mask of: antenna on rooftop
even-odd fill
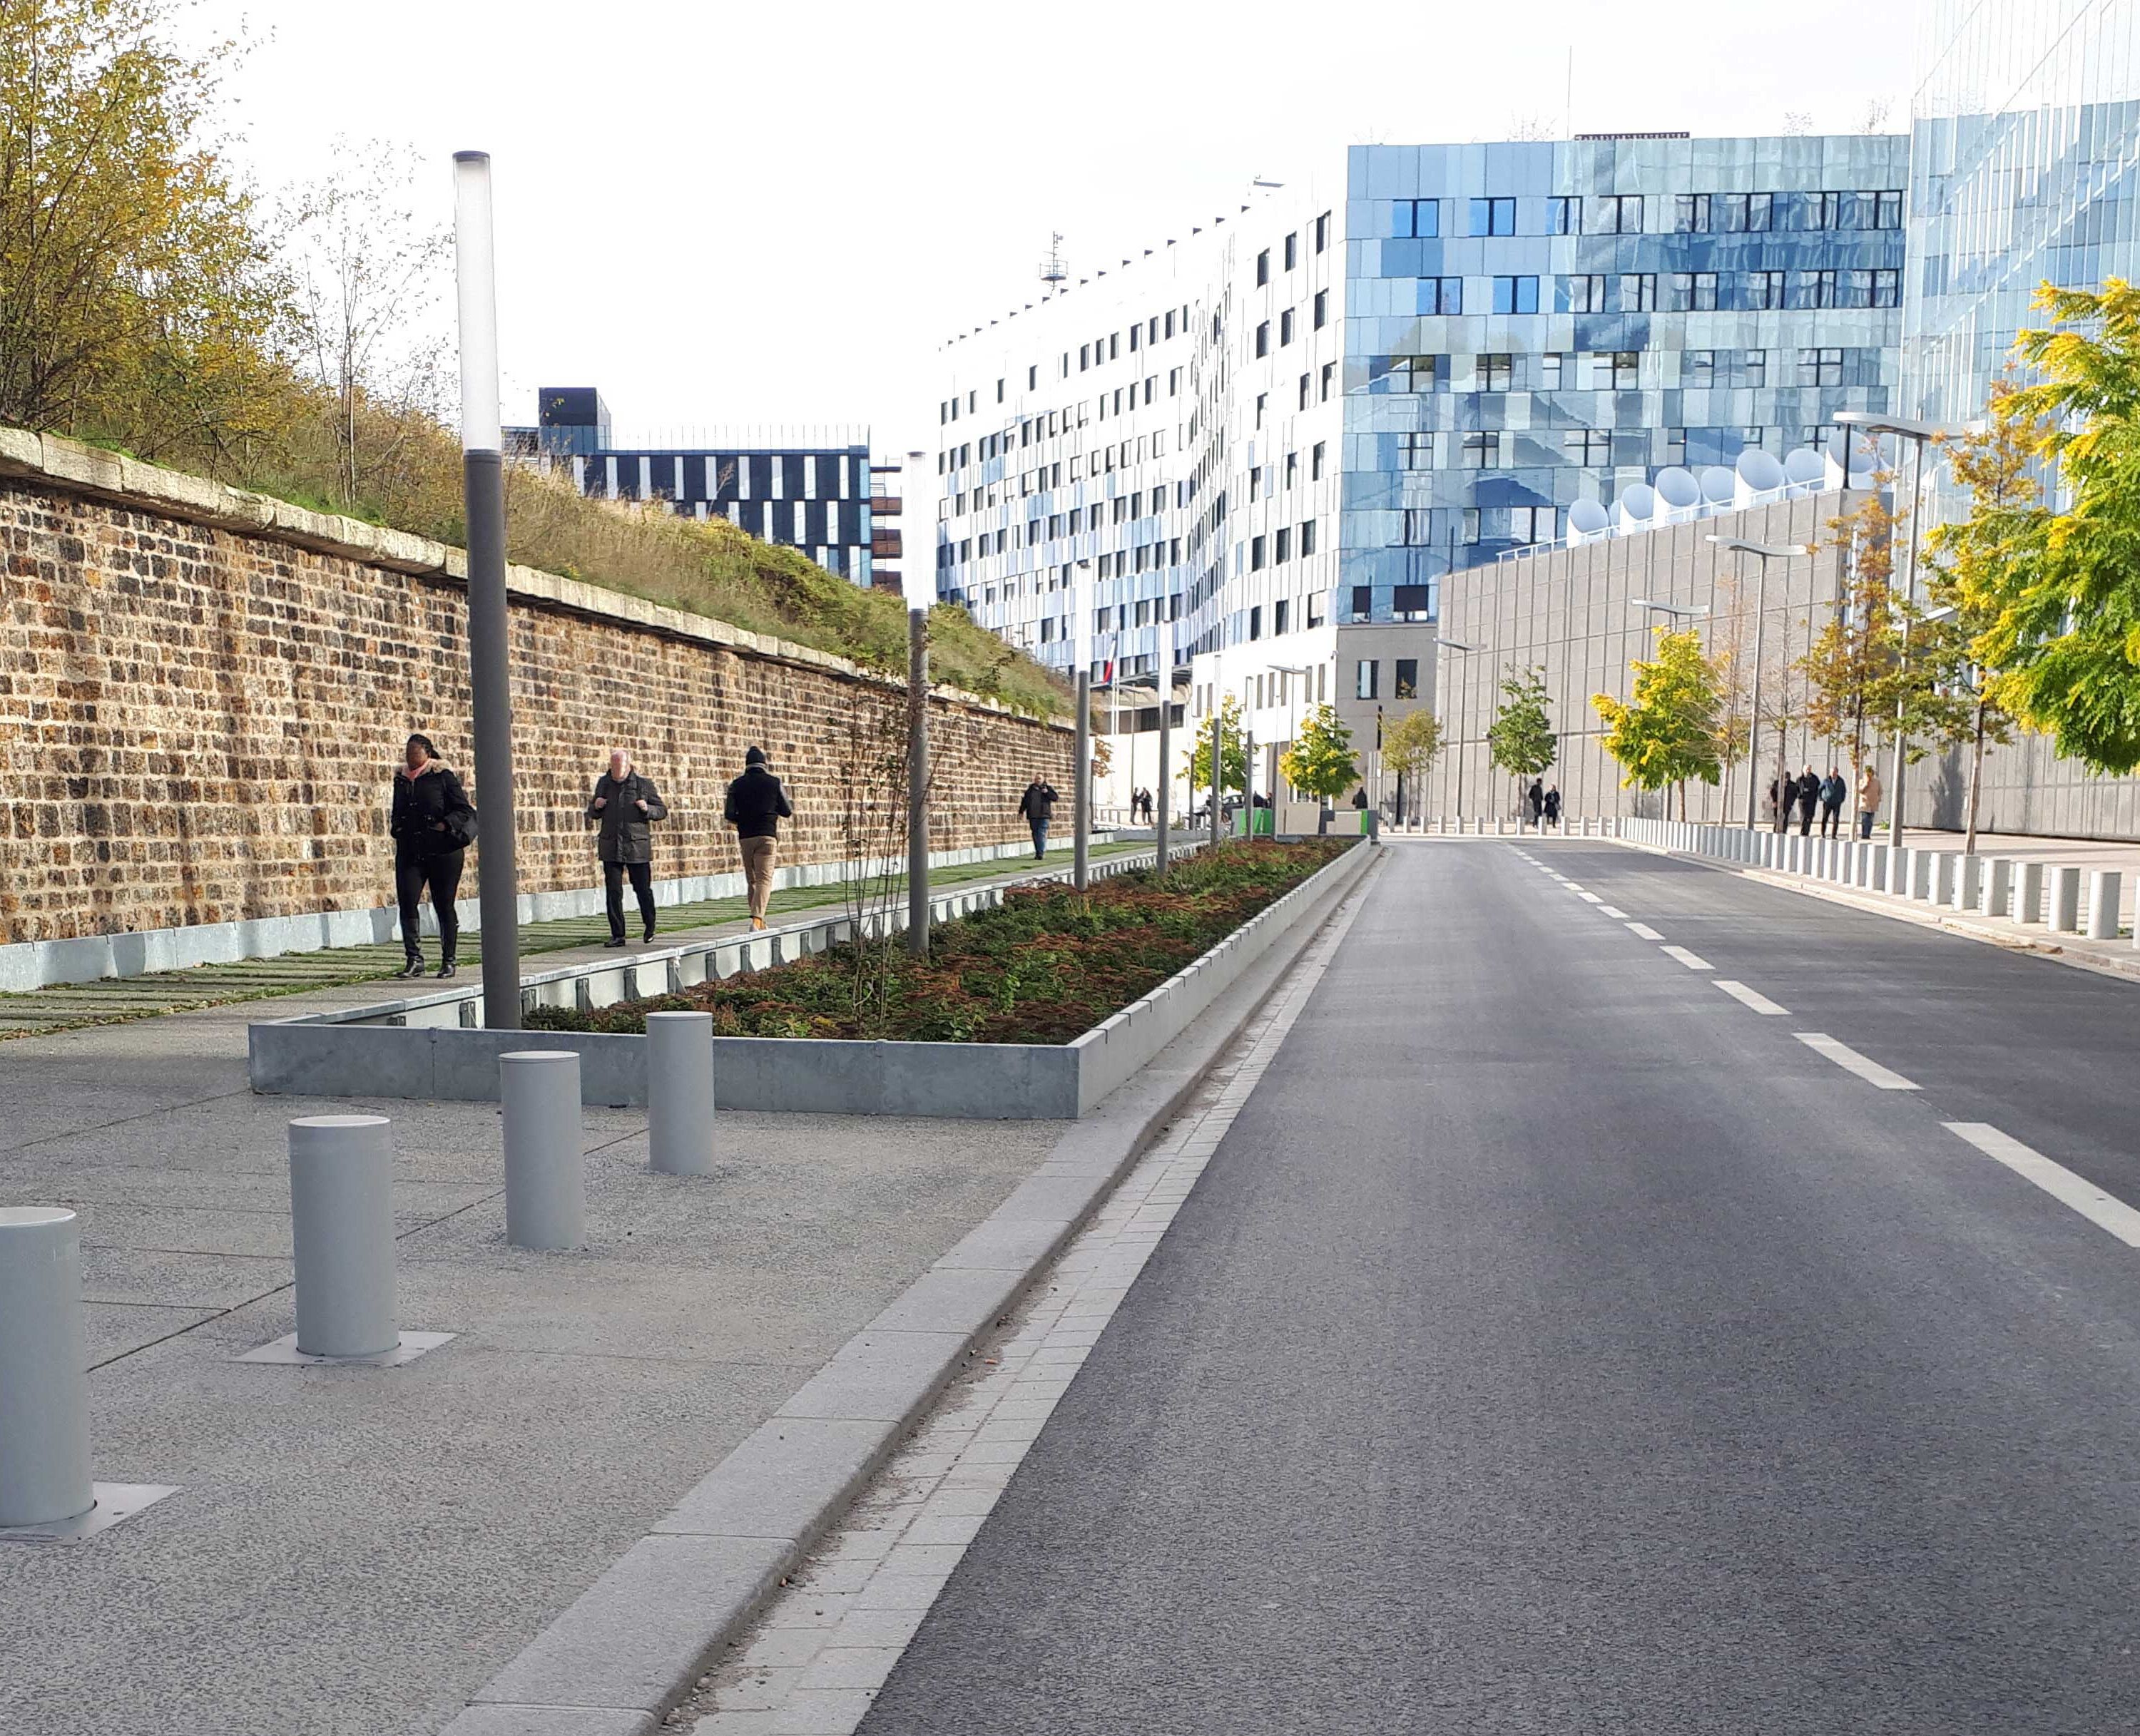
[[[1052,234],[1048,255],[1038,269],[1039,279],[1052,292],[1068,280],[1068,270],[1062,253],[1063,235],[1059,233]]]

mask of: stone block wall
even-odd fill
[[[380,906],[392,902],[390,780],[409,732],[429,733],[483,802],[472,769],[461,552],[308,512],[61,442],[0,429],[0,794],[5,797],[0,944]],[[783,838],[788,861],[847,856],[856,717],[870,706],[903,707],[903,696],[839,659],[550,575],[516,568],[511,576],[520,890],[527,893],[587,886],[600,880],[583,807],[611,744],[626,745],[663,792],[671,817],[656,830],[657,879],[736,870],[740,858],[720,816],[723,792],[751,743],[764,746],[798,809]],[[932,697],[933,849],[1014,840],[1018,795],[1036,772],[1068,788],[1072,748],[1068,728],[1018,718],[985,701],[941,690]],[[481,863],[473,851],[462,895],[473,894]]]

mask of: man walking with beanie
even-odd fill
[[[746,879],[752,926],[754,930],[763,930],[777,859],[777,838],[779,819],[792,817],[793,810],[778,779],[769,770],[765,752],[754,745],[747,750],[744,772],[728,786],[724,818],[736,828]]]

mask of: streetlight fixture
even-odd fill
[[[1913,605],[1917,586],[1924,457],[1926,444],[1943,439],[1945,432],[1933,424],[1864,412],[1838,411],[1836,422],[1872,435],[1889,434],[1912,443],[1913,456],[1908,574],[1905,595],[1906,605]],[[1907,692],[1898,694],[1895,746],[1892,769],[1891,847],[1899,849],[1902,845],[1904,783],[1907,761],[1904,726],[1907,702]],[[1905,606],[1898,655],[1898,674],[1906,676],[1909,658],[1910,618]]]
[[[1706,605],[1681,606],[1645,598],[1632,598],[1629,606],[1640,610],[1658,612],[1677,618],[1705,618],[1711,611]]]
[[[1460,744],[1453,743],[1455,767],[1454,805],[1460,827],[1463,822],[1462,807],[1463,758]],[[1487,648],[1437,635],[1436,644],[1436,651],[1446,650],[1460,655],[1480,653]],[[1460,684],[1456,719],[1460,724],[1464,695]],[[1437,694],[1441,684],[1437,680]]]
[[[1747,831],[1755,831],[1757,821],[1759,701],[1764,644],[1766,571],[1769,560],[1810,556],[1814,552],[1811,545],[1765,545],[1742,539],[1711,534],[1706,540],[1730,552],[1752,554],[1760,561],[1756,611],[1756,634],[1750,697],[1748,753]],[[1779,728],[1779,790],[1784,772],[1783,752],[1784,735]]]

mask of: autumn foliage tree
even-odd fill
[[[1704,652],[1698,630],[1674,630],[1661,626],[1656,630],[1656,653],[1652,660],[1634,661],[1630,697],[1625,700],[1603,693],[1593,696],[1592,704],[1607,728],[1603,745],[1623,770],[1622,786],[1653,791],[1677,787],[1681,821],[1687,817],[1686,785],[1692,778],[1714,786],[1720,782],[1721,688],[1717,667]]]

